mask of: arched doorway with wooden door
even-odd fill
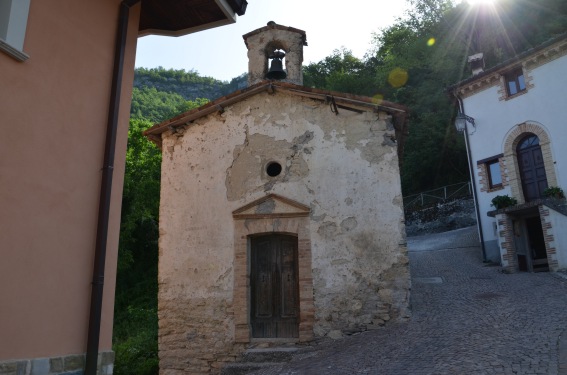
[[[528,121],[512,127],[504,139],[503,149],[504,153],[505,177],[510,187],[512,197],[516,198],[520,204],[539,198],[539,194],[543,191],[542,186],[557,186],[557,181],[550,138],[547,130],[540,122]]]
[[[532,133],[528,133],[520,140],[516,148],[517,157],[522,189],[525,201],[529,202],[543,197],[544,190],[548,187],[548,183],[545,166],[545,163],[540,145],[540,141],[538,136]]]
[[[550,259],[554,260],[554,254],[547,251],[552,248],[546,239],[546,230],[542,216],[542,206],[527,205],[523,204],[535,201],[543,197],[544,190],[549,186],[557,186],[557,181],[550,138],[547,130],[542,124],[532,121],[515,125],[505,137],[504,148],[504,162],[512,196],[518,200],[519,205],[511,212],[504,214],[512,224],[506,235],[513,239],[512,256],[518,260],[518,270],[533,272],[550,270]],[[504,251],[501,247],[501,254],[505,254],[508,250]]]

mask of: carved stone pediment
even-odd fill
[[[257,219],[266,218],[289,217],[300,217],[309,216],[310,212],[310,207],[290,199],[275,194],[271,194],[254,201],[232,212],[234,219]]]

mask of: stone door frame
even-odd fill
[[[251,258],[250,288],[251,292],[250,317],[253,338],[298,338],[299,309],[298,252],[297,235],[271,234],[249,236],[250,242]]]
[[[513,127],[511,131],[506,136],[504,144],[504,157],[505,161],[507,178],[511,189],[512,197],[516,198],[519,204],[525,203],[524,193],[523,191],[519,164],[516,149],[519,143],[524,137],[530,133],[536,135],[539,139],[539,143],[543,157],[548,186],[557,186],[557,181],[551,147],[551,142],[547,132],[541,124],[531,121],[527,121]]]
[[[309,207],[282,197],[271,195],[258,201],[260,203],[267,199],[276,198],[300,209],[296,212],[249,214],[241,214],[242,209],[252,207],[253,203],[233,212],[234,222],[234,274],[233,307],[235,330],[235,342],[244,343],[249,343],[252,339],[250,323],[250,278],[251,266],[250,257],[251,253],[250,242],[250,237],[255,235],[270,234],[282,234],[296,236],[298,241],[298,268],[299,290],[299,342],[305,342],[313,339],[313,330],[315,314],[313,291],[312,260]],[[270,340],[277,341],[282,339],[262,339],[263,341]]]

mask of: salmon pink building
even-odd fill
[[[121,203],[130,104],[137,37],[148,34],[181,35],[234,22],[246,9],[246,0],[107,0],[85,1],[59,0],[1,0],[0,6],[0,121],[3,131],[0,141],[0,252],[0,374],[96,374],[108,374],[112,374],[113,358],[111,347],[115,280]]]

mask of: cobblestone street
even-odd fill
[[[408,238],[412,281],[412,318],[406,323],[389,324],[384,328],[360,333],[337,341],[327,340],[316,345],[314,350],[298,356],[295,360],[282,367],[263,370],[255,374],[415,374],[567,374],[567,336],[561,337],[567,326],[567,281],[562,274],[542,273],[503,274],[498,266],[483,264],[475,226],[445,233]]]

